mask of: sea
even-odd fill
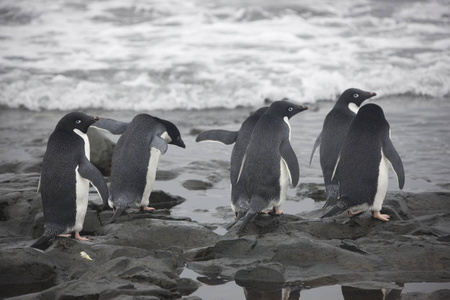
[[[376,92],[381,97],[404,95],[426,97],[446,102],[450,96],[450,0],[413,1],[401,0],[299,0],[137,0],[128,1],[114,0],[0,0],[0,107],[34,110],[78,110],[97,109],[143,111],[185,109],[233,108],[245,106],[258,107],[266,99],[288,98],[300,103],[312,103],[322,100],[334,100],[345,88],[354,87]]]

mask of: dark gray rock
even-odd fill
[[[98,129],[94,128],[89,128],[87,135],[88,135],[90,144],[90,160],[100,171],[104,176],[111,176],[111,161],[115,145],[111,140],[101,133]]]

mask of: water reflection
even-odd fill
[[[341,289],[344,300],[355,300],[359,299],[372,300],[401,300],[402,289],[384,289],[386,288],[378,289],[365,289],[357,288],[349,286],[342,286]]]
[[[399,289],[393,288],[359,288],[351,286],[340,286],[341,294],[339,292],[339,286],[335,286],[331,289],[323,289],[323,287],[304,290],[304,297],[309,300],[313,299],[324,300],[322,299],[345,300],[401,300],[402,296],[402,290],[403,284],[398,284]],[[296,300],[300,299],[302,287],[296,287],[286,286],[275,290],[271,289],[272,285],[269,283],[260,283],[258,287],[253,283],[251,286],[243,286],[244,295],[246,300]]]

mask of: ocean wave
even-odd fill
[[[354,87],[374,91],[382,97],[403,94],[444,98],[450,95],[450,50],[449,17],[445,13],[449,1],[418,2],[398,1],[393,5],[372,0],[344,1],[301,1],[280,0],[275,3],[267,0],[225,1],[182,0],[158,1],[134,1],[127,3],[117,0],[98,1],[58,2],[46,0],[39,4],[29,0],[0,2],[1,49],[0,56],[0,105],[14,108],[21,107],[33,110],[101,108],[115,110],[198,109],[217,107],[260,106],[265,98],[278,99],[287,97],[301,103],[311,103],[325,99],[334,100],[345,88]]]

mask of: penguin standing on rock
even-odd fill
[[[263,114],[267,111],[268,107],[262,107],[250,115],[242,124],[238,131],[214,130],[205,131],[199,134],[196,139],[197,142],[208,141],[213,141],[220,142],[227,145],[235,143],[231,154],[230,167],[231,197],[231,205],[237,221],[245,214],[249,207],[249,199],[247,193],[246,179],[242,178],[239,180],[239,184],[236,184],[244,155],[250,140],[251,135],[255,126]]]
[[[287,188],[289,184],[293,187],[297,185],[299,178],[299,166],[297,158],[290,142],[291,130],[289,122],[290,118],[300,112],[309,109],[305,106],[298,105],[285,101],[275,101],[269,108],[260,118],[253,131],[241,165],[240,172],[237,180],[237,184],[243,179],[246,183],[246,191],[249,201],[249,207],[238,230],[238,233],[242,231],[250,220],[258,213],[267,209],[271,209],[276,214],[280,214],[283,212],[279,208],[286,198]]]
[[[31,247],[41,250],[48,248],[52,239],[57,236],[67,236],[70,232],[75,232],[75,238],[79,240],[87,240],[87,238],[81,237],[79,233],[82,229],[88,204],[89,182],[94,186],[106,205],[108,197],[108,189],[105,181],[101,173],[90,161],[90,145],[86,134],[89,127],[100,119],[80,112],[73,112],[66,115],[59,121],[49,139],[43,161],[39,188],[41,193],[45,225],[45,233]]]
[[[185,149],[185,145],[181,137],[178,128],[171,122],[151,116],[147,114],[138,114],[127,126],[117,143],[113,153],[111,171],[110,197],[108,201],[109,206],[116,210],[109,223],[114,222],[130,204],[137,203],[140,208],[146,211],[151,211],[155,208],[148,207],[149,199],[155,179],[156,171],[160,156],[166,152],[168,148],[168,144],[176,145]]]
[[[373,211],[373,217],[385,221],[389,221],[389,216],[380,212],[388,188],[388,171],[390,163],[397,176],[400,190],[404,187],[405,177],[402,161],[390,139],[390,127],[385,118],[383,110],[377,104],[366,104],[360,108],[351,124],[334,172],[332,179],[336,178],[339,185],[339,197],[333,201],[334,205],[330,211],[325,214],[320,218],[333,216],[348,210],[348,216],[351,217],[367,210]]]
[[[311,164],[316,148],[320,145],[320,162],[323,174],[326,191],[329,196],[337,197],[338,188],[336,179],[332,181],[332,176],[335,165],[348,131],[349,126],[360,106],[364,101],[376,95],[376,93],[363,91],[359,89],[351,88],[343,92],[332,109],[327,115],[324,121],[322,130],[315,142],[310,159],[310,164]]]

